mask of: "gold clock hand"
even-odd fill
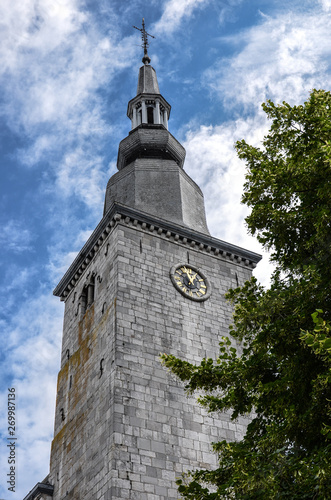
[[[184,272],[187,276],[189,279],[190,281],[190,277],[189,270],[185,267],[187,266],[183,266],[183,268],[182,268]]]
[[[191,275],[189,270],[188,269],[186,273],[190,283],[192,283],[191,279]]]
[[[197,273],[193,276],[189,275],[189,279],[191,284],[194,285],[194,279],[196,278],[197,274]]]
[[[187,266],[184,266],[181,268],[185,274],[189,277],[189,273],[187,268],[185,267]]]

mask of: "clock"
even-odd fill
[[[209,298],[211,291],[210,282],[201,270],[189,264],[177,264],[171,268],[170,275],[172,282],[177,290],[184,296],[195,301],[203,301]]]

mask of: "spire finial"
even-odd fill
[[[150,38],[155,38],[154,36],[146,32],[144,18],[142,20],[142,28],[137,28],[139,27],[133,26],[133,27],[141,32],[142,40],[142,45],[141,45],[144,50],[144,57],[142,58],[142,62],[146,65],[150,63],[151,61],[150,57],[148,55],[147,49],[149,45],[148,40],[148,36],[152,37]]]

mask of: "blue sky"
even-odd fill
[[[0,5],[0,148],[2,176],[0,206],[1,279],[0,402],[2,410],[7,407],[7,387],[15,387],[18,395],[18,468],[17,493],[7,492],[6,480],[8,451],[6,447],[7,423],[3,410],[0,421],[0,498],[19,500],[48,473],[49,453],[52,438],[57,374],[59,368],[62,327],[63,305],[51,292],[102,216],[106,182],[115,171],[118,144],[130,131],[130,122],[126,115],[127,103],[135,94],[142,53],[139,34],[131,25],[140,26],[144,16],[148,31],[157,37],[150,44],[149,53],[158,76],[161,93],[172,106],[169,129],[187,150],[185,169],[204,191],[208,223],[211,235],[261,253],[258,243],[247,235],[244,220],[247,210],[240,202],[246,166],[237,159],[233,146],[237,138],[258,145],[269,126],[259,105],[268,98],[278,102],[302,103],[312,88],[330,89],[331,44],[330,40],[331,0],[282,1],[274,0],[102,0],[97,2],[74,0],[11,0]],[[266,284],[271,271],[266,254],[255,275]]]

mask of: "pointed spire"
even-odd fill
[[[142,22],[142,28],[133,27],[141,32],[142,42],[142,47],[144,50],[144,56],[142,59],[143,65],[139,70],[138,84],[136,97],[129,101],[127,115],[131,119],[132,130],[141,125],[162,126],[168,129],[168,120],[170,116],[171,106],[163,97],[160,93],[159,87],[155,70],[150,64],[151,60],[148,54],[148,37],[156,38],[145,30],[145,22],[143,17]]]
[[[137,28],[139,27],[133,26],[133,27],[141,32],[142,40],[142,47],[144,50],[144,55],[142,59],[142,62],[146,65],[150,64],[151,60],[148,54],[148,53],[147,49],[149,45],[148,40],[148,36],[152,37],[150,38],[155,38],[154,36],[146,32],[144,18],[142,20],[142,28]]]
[[[149,65],[145,65],[140,68],[139,72],[137,90],[137,95],[142,94],[160,94],[160,92],[155,69]]]
[[[155,70],[149,63],[150,59],[147,52],[148,38],[143,18],[142,29],[134,27],[142,33],[144,55],[143,64],[139,71],[137,95],[128,102],[127,115],[131,122],[132,129],[126,138],[121,141],[118,152],[117,165],[119,172],[112,176],[107,186],[104,209],[104,216],[115,203],[123,205],[131,209],[143,212],[172,223],[204,233],[209,234],[206,223],[203,196],[199,188],[184,171],[185,149],[168,130],[168,120],[170,116],[171,106],[160,93]]]

